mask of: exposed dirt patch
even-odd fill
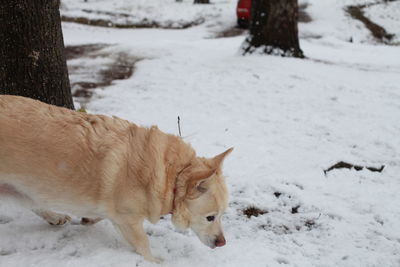
[[[253,217],[251,216],[258,217],[260,215],[262,215],[268,213],[268,211],[259,209],[260,208],[253,207],[249,207],[244,210],[243,209],[243,214],[247,216],[249,218]]]
[[[259,228],[260,228],[267,231],[271,231],[276,234],[279,235],[286,235],[304,231],[310,231],[320,226],[316,221],[315,219],[306,219],[304,218],[297,222],[288,222],[285,224],[275,224],[271,222],[268,222],[265,224],[260,225]]]
[[[248,30],[246,29],[241,27],[235,26],[236,27],[229,28],[222,31],[216,34],[215,38],[222,38],[233,37],[238,36],[243,34]]]
[[[304,222],[304,226],[309,230],[310,230],[316,226],[316,221],[313,219],[309,219]]]
[[[302,205],[297,197],[281,190],[270,188],[259,192],[259,193],[271,195],[270,196],[267,207],[262,204],[257,205],[253,204],[246,204],[238,202],[230,203],[230,206],[237,210],[238,214],[248,218],[247,222],[253,227],[254,226],[262,231],[267,231],[277,235],[288,235],[311,231],[318,229],[325,229],[326,225],[319,221],[321,214],[320,210],[313,206],[308,206],[303,203]],[[285,187],[292,186],[300,189],[297,185],[290,183],[284,183]],[[242,190],[235,192],[240,195],[244,194]]]
[[[296,205],[298,206],[292,207],[291,212],[292,214],[296,214],[300,211],[298,211],[300,207],[300,205]]]
[[[361,21],[376,39],[384,43],[388,43],[393,39],[394,35],[392,34],[387,33],[387,31],[381,26],[373,22],[368,18],[365,16],[363,11],[361,7],[357,6],[350,6],[346,8],[346,12],[354,19]]]
[[[85,17],[74,17],[63,15],[61,17],[62,21],[67,22],[72,22],[86,25],[103,27],[112,28],[129,29],[136,28],[151,28],[174,29],[184,29],[202,24],[205,20],[202,18],[189,22],[176,24],[176,23],[171,21],[170,23],[162,24],[154,21],[150,21],[145,19],[139,22],[135,23],[125,22],[127,23],[117,23],[113,21],[115,20],[109,19],[93,19]],[[112,14],[116,16],[122,16],[128,19],[130,15],[117,13],[115,14],[107,12],[103,12],[91,10],[82,10],[88,13],[103,14],[107,13],[108,15]]]
[[[87,45],[69,46],[65,47],[65,51],[67,60],[69,60],[77,58],[82,57],[88,54],[99,50],[109,46],[110,45],[102,44],[89,44]]]
[[[117,56],[112,64],[108,65],[104,70],[100,71],[100,73],[102,77],[102,84],[103,86],[107,86],[111,84],[113,80],[120,80],[127,79],[131,76],[132,76],[134,68],[134,63],[135,63],[140,59],[130,57],[130,56],[124,53],[118,53]]]
[[[390,2],[399,1],[397,0],[385,0],[381,1],[367,4],[363,4],[351,6],[348,6],[345,10],[352,18],[361,21],[369,31],[370,31],[374,38],[380,42],[387,44],[391,44],[390,42],[394,37],[395,35],[387,32],[383,27],[372,21],[367,17],[365,15],[363,9],[374,5],[383,4]]]
[[[312,21],[312,19],[308,12],[306,10],[309,5],[308,3],[304,3],[299,5],[298,20],[298,22],[303,23],[308,23]]]
[[[81,105],[83,108],[87,104],[93,94],[95,89],[109,86],[116,80],[120,80],[127,79],[133,75],[135,63],[141,59],[129,55],[125,52],[111,52],[104,50],[110,46],[105,44],[90,44],[88,45],[70,46],[66,47],[66,55],[68,62],[68,68],[70,76],[71,87],[73,95]]]

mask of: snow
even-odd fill
[[[216,1],[223,11],[200,26],[182,30],[101,28],[68,23],[63,24],[65,45],[105,43],[114,45],[105,50],[111,54],[123,52],[142,60],[136,63],[133,76],[126,80],[114,81],[112,86],[97,90],[86,107],[89,112],[118,116],[144,126],[157,125],[165,132],[177,134],[177,115],[181,118],[182,135],[200,155],[212,156],[233,145],[236,149],[225,162],[224,169],[230,193],[230,205],[223,220],[227,246],[213,250],[205,247],[192,232],[175,230],[168,215],[155,225],[146,224],[153,254],[163,259],[163,266],[391,266],[400,266],[400,179],[400,51],[398,46],[379,45],[369,37],[369,33],[344,13],[343,7],[361,1],[309,0],[307,10],[313,19],[312,23],[300,24],[301,45],[307,60],[269,56],[241,56],[238,50],[247,35],[225,38],[211,38],[220,30],[235,23],[234,13],[221,7],[234,7],[234,1]],[[90,227],[72,224],[61,227],[52,227],[30,212],[16,206],[0,202],[0,266],[152,266],[130,248],[107,220]],[[329,171],[326,176],[322,171],[340,160],[363,166],[386,166],[382,173],[342,169]],[[244,209],[252,206],[268,211],[265,215],[248,218],[242,213]],[[115,5],[137,5],[130,1],[107,1],[109,10]],[[157,0],[151,0],[148,6],[160,12],[154,4]],[[145,1],[137,1],[142,7],[148,7]],[[79,58],[74,63],[86,66]],[[101,58],[97,64],[102,64],[108,60]],[[349,36],[353,36],[354,43],[348,42]],[[185,10],[192,8],[185,2]]]

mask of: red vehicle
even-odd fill
[[[236,12],[237,16],[237,19],[239,27],[248,27],[250,19],[251,5],[251,0],[239,0],[237,4]]]

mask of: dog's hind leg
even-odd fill
[[[44,219],[45,220],[50,224],[53,225],[64,225],[66,222],[71,221],[71,217],[67,215],[61,214],[47,210],[39,209],[34,209],[33,212]]]

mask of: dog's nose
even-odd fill
[[[220,247],[224,246],[226,243],[226,241],[223,235],[220,235],[219,237],[218,235],[215,241],[215,246]]]

